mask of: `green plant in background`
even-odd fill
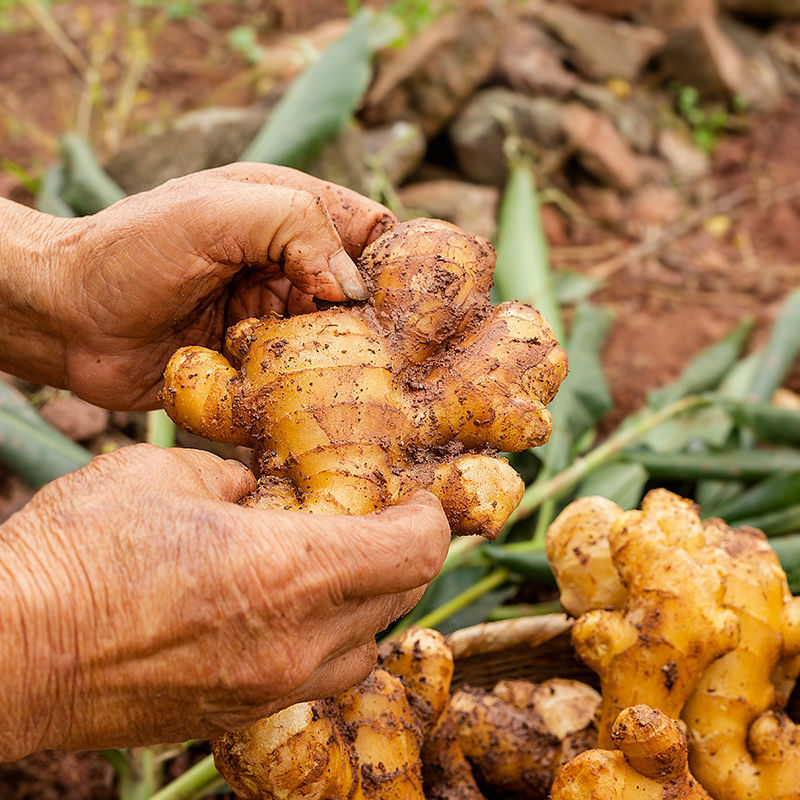
[[[695,87],[675,85],[673,89],[676,95],[676,109],[678,113],[687,123],[691,131],[693,141],[699,148],[708,154],[712,154],[720,138],[729,127],[731,120],[730,114],[724,107],[708,107],[703,105],[700,93]]]
[[[263,58],[266,51],[259,43],[256,29],[251,25],[240,25],[231,29],[228,34],[228,41],[232,48],[242,56],[248,64],[253,65],[259,63]]]

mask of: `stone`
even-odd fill
[[[148,190],[170,179],[208,168],[220,166],[237,160],[263,124],[269,111],[261,108],[237,108],[213,107],[189,113],[178,118],[169,129],[159,134],[140,138],[125,145],[105,164],[106,170],[122,189],[130,194]]]
[[[500,52],[493,82],[509,86],[514,90],[533,95],[543,94],[560,98],[569,95],[578,88],[581,82],[575,73],[565,68],[564,61],[568,54],[567,49],[547,34],[537,25],[525,20],[515,18],[508,21],[502,30],[503,46]]]
[[[364,142],[368,165],[373,172],[377,170],[393,186],[401,185],[419,167],[426,152],[427,144],[424,136],[419,126],[413,123],[400,121],[393,123],[365,130]]]
[[[447,220],[472,233],[491,240],[494,236],[500,192],[496,187],[483,186],[456,180],[436,180],[412,184],[400,189],[398,195],[410,218],[418,216],[427,216]]]
[[[587,108],[579,103],[570,103],[563,109],[562,122],[564,131],[582,166],[599,180],[612,187],[625,191],[630,191],[638,185],[642,177],[641,169],[636,156],[607,118]]]
[[[771,51],[771,39],[757,31],[755,28],[729,16],[720,16],[719,21],[720,28],[739,51],[743,59],[743,75],[744,83],[739,95],[747,102],[748,108],[760,111],[771,111],[780,104],[784,96],[783,78],[778,60]]]
[[[669,165],[673,179],[678,183],[691,183],[708,175],[711,169],[711,162],[708,155],[695,146],[688,138],[671,129],[665,129],[659,132],[657,143],[657,150],[659,154]]]
[[[534,98],[503,88],[496,87],[479,92],[450,126],[449,133],[461,173],[472,182],[499,186],[504,183],[507,173],[507,159],[504,150],[504,143],[509,133],[531,140],[544,149],[554,149],[564,144],[564,137],[561,123],[562,107],[558,102],[549,98]]]
[[[569,0],[572,5],[584,11],[604,15],[624,17],[633,17],[641,13],[647,5],[648,0]]]
[[[725,35],[714,18],[708,18],[671,35],[661,56],[661,63],[665,74],[683,85],[695,87],[704,98],[728,97],[740,94],[746,90],[747,80],[744,58],[729,37]]]
[[[601,81],[616,78],[632,81],[639,76],[648,62],[658,53],[665,43],[665,36],[657,29],[590,15],[573,8],[556,3],[540,2],[526,5],[524,13],[539,21],[569,48],[571,60],[579,71],[589,79]]]
[[[722,7],[731,12],[762,19],[789,18],[800,17],[800,0],[722,0]]]
[[[368,194],[372,183],[372,176],[365,160],[366,145],[364,132],[358,124],[352,123],[344,128],[335,138],[324,145],[318,154],[303,165],[303,171],[314,176],[349,188],[363,194]]]
[[[85,441],[103,433],[109,424],[110,412],[105,409],[92,405],[69,393],[59,393],[52,399],[47,401],[40,409],[40,414],[44,420],[69,438],[75,441]]]
[[[637,95],[621,99],[606,87],[594,84],[584,83],[575,92],[576,97],[588,106],[605,114],[612,122],[625,141],[635,150],[644,154],[652,152],[655,142],[655,129],[652,110],[645,108]]]
[[[677,221],[685,212],[685,207],[679,192],[674,187],[650,185],[644,187],[631,197],[626,207],[626,231],[631,235],[638,238],[645,238],[650,232],[664,227]]]
[[[477,10],[471,13],[457,13],[443,17],[412,40],[402,49],[385,51],[377,60],[375,78],[364,102],[360,116],[369,126],[401,120],[416,123],[428,139],[434,136],[452,119],[467,100],[492,72],[496,62],[499,43],[499,28],[494,15]]]
[[[621,223],[624,212],[624,205],[619,193],[614,190],[604,187],[583,184],[576,187],[576,195],[579,203],[586,215],[595,222],[602,225],[615,228]]]
[[[649,24],[668,34],[693,26],[704,20],[711,19],[718,13],[717,0],[645,0],[640,17]]]

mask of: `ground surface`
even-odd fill
[[[598,264],[634,243],[614,228],[588,235],[580,227],[565,223],[554,250],[556,265],[607,274],[607,284],[595,299],[614,309],[616,317],[605,358],[616,406],[606,422],[606,429],[641,402],[646,391],[674,377],[691,356],[746,316],[754,316],[762,336],[788,288],[800,285],[800,98],[790,98],[775,112],[753,121],[749,130],[721,142],[715,154],[713,176],[697,190],[712,215],[717,199],[738,191],[736,206],[724,210],[731,227],[720,237],[701,227],[682,237],[666,237],[652,257],[600,268]],[[225,4],[209,7],[205,18],[167,25],[156,41],[152,64],[141,86],[147,96],[127,130],[132,132],[155,121],[167,108],[171,115],[209,103],[246,104],[254,98],[252,85],[230,83],[247,68],[242,58],[226,44],[226,32],[252,15],[258,6],[264,31],[277,39],[285,30],[299,30],[343,11],[345,3],[328,0],[285,0],[281,2]],[[36,27],[0,36],[0,154],[5,159],[34,172],[54,157],[58,133],[70,127],[79,111],[83,80]],[[0,769],[0,798],[102,800],[116,796],[111,768],[98,754],[44,754]],[[84,4],[73,2],[55,6],[59,20],[78,41],[85,41],[87,32],[100,30],[103,19],[119,21],[123,2],[104,0],[91,5],[91,20],[85,18]],[[29,497],[26,490],[6,476],[0,518],[9,515]],[[30,195],[12,174],[0,171],[0,195],[30,203]],[[104,66],[109,82],[118,81],[124,66],[112,57]],[[116,420],[115,426],[132,436],[136,420]],[[587,241],[602,255],[585,258]]]

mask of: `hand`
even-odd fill
[[[11,334],[22,325],[33,334],[26,336],[23,350],[7,347],[1,367],[41,382],[64,386],[88,401],[111,408],[142,409],[156,406],[164,365],[177,348],[191,343],[221,350],[225,328],[240,319],[274,312],[294,314],[314,310],[313,297],[335,302],[366,298],[366,288],[353,262],[365,246],[395,221],[386,208],[356,193],[287,168],[258,164],[239,163],[173,180],[153,190],[126,199],[90,217],[62,221],[0,205],[0,219],[6,231],[33,231],[14,247],[6,242],[7,263],[20,273],[9,293],[21,308],[13,321],[4,323]],[[43,284],[36,293],[27,288],[41,279]],[[56,320],[43,312],[56,308]]]
[[[161,449],[139,444],[95,459],[91,464],[46,486],[0,530],[0,761],[14,759],[38,749],[127,746],[208,736],[252,724],[255,720],[301,700],[327,696],[362,679],[376,662],[375,634],[413,607],[444,561],[450,533],[439,504],[430,494],[418,493],[402,504],[365,517],[338,517],[245,508],[232,503],[254,489],[254,477],[245,467],[202,451]]]

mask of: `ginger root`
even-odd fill
[[[211,742],[217,768],[233,789],[245,800],[346,800],[484,800],[458,742],[448,694],[453,670],[453,656],[439,632],[413,627],[400,638],[381,647],[378,666],[361,683],[326,700],[294,705],[256,723],[245,731],[229,732]]]
[[[621,512],[609,527],[606,514],[597,521],[607,532],[607,551],[599,546],[597,531],[592,531],[568,506],[548,533],[548,549],[556,560],[561,553],[572,563],[570,548],[581,548],[580,533],[589,537],[602,569],[607,572],[607,552],[625,589],[624,604],[618,609],[595,608],[582,614],[572,628],[574,651],[600,676],[603,701],[598,721],[599,747],[611,747],[611,727],[623,708],[644,702],[676,719],[698,680],[710,663],[735,647],[739,630],[735,615],[723,607],[724,584],[719,569],[701,559],[692,529],[674,522],[682,520],[687,510],[677,497],[671,506],[659,489],[646,498],[642,508],[653,510]],[[566,537],[571,546],[560,549],[555,545]],[[592,574],[594,563],[588,559],[583,568]],[[554,570],[561,581],[565,571],[556,565]],[[597,599],[605,596],[595,591]],[[681,545],[692,547],[693,553]]]
[[[493,307],[488,300],[495,258],[491,245],[447,223],[421,219],[399,225],[368,246],[358,264],[372,291],[368,303],[331,308],[288,319],[273,317],[244,320],[227,330],[228,357],[201,347],[184,347],[173,355],[165,372],[164,408],[176,423],[196,434],[222,442],[253,447],[259,489],[245,504],[322,513],[364,514],[394,503],[413,487],[425,487],[440,497],[454,533],[496,536],[522,496],[523,484],[517,473],[494,452],[523,450],[546,442],[551,428],[548,404],[566,373],[566,357],[544,318],[523,303],[509,302]]]
[[[582,515],[587,503],[565,509],[548,534],[548,547],[562,591],[584,611],[573,627],[573,643],[579,656],[600,674],[603,698],[598,724],[600,746],[613,747],[612,721],[621,710],[641,702],[687,724],[691,771],[716,800],[800,800],[800,727],[781,711],[796,675],[800,643],[800,599],[792,597],[779,561],[762,532],[751,528],[732,530],[719,519],[702,521],[694,504],[662,489],[647,494],[639,512],[624,512],[611,522],[607,513],[598,514],[593,528]],[[597,560],[602,574],[608,574],[609,555],[618,577],[612,593],[596,591],[581,570],[591,573]],[[597,608],[595,604],[611,597],[616,608]],[[588,540],[582,564],[574,555],[584,549],[583,536]],[[623,600],[617,594],[620,585],[624,590]]]
[[[664,714],[645,705],[637,705],[623,710],[616,719],[610,736],[618,750],[590,750],[582,753],[565,765],[554,781],[550,800],[663,800],[681,799],[686,800],[711,800],[710,796],[689,772],[686,739],[679,723]]]
[[[773,800],[800,800],[800,727],[778,710],[771,674],[780,660],[795,657],[800,651],[800,598],[791,597],[783,570],[764,534],[750,527],[732,530],[720,520],[709,520],[704,527],[705,536],[711,546],[707,558],[725,574],[724,605],[739,618],[740,634],[736,648],[709,666],[702,676],[683,710],[683,718],[689,727],[691,749],[690,760],[693,772],[714,797],[735,800],[764,797]]]

